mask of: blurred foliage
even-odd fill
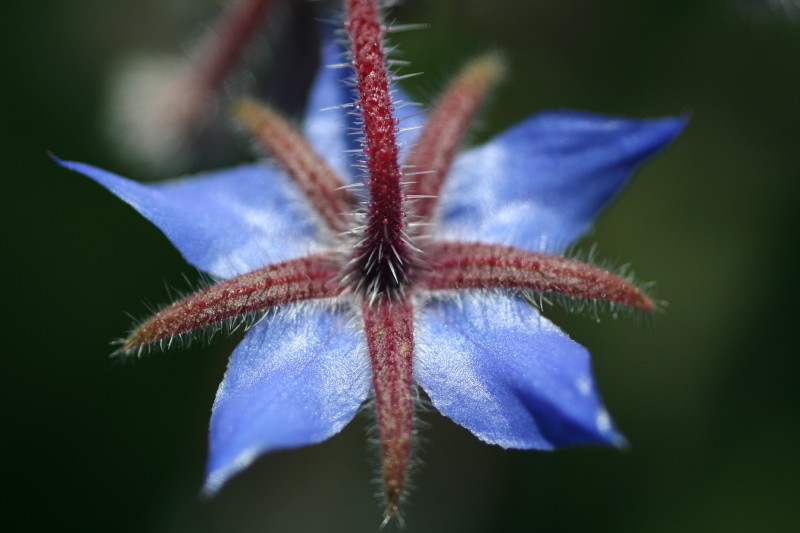
[[[658,295],[670,304],[652,323],[574,316],[553,308],[547,314],[593,352],[598,381],[611,412],[632,443],[631,450],[579,449],[548,453],[506,451],[485,445],[434,412],[426,414],[425,447],[406,519],[413,532],[615,531],[797,531],[800,527],[798,492],[800,431],[797,342],[791,340],[798,316],[793,300],[800,140],[800,21],[747,8],[746,2],[718,0],[643,1],[639,0],[409,0],[392,12],[399,23],[427,22],[431,29],[394,35],[404,58],[426,75],[405,81],[405,88],[427,104],[464,60],[491,47],[506,52],[512,71],[471,139],[477,143],[541,108],[565,107],[634,116],[692,113],[692,123],[681,139],[644,169],[581,245],[599,244],[600,258],[632,262],[639,278],[658,280]],[[146,315],[147,304],[169,301],[168,286],[184,289],[197,276],[157,230],[94,184],[51,163],[46,151],[135,175],[137,169],[115,154],[103,137],[103,101],[110,74],[124,57],[139,51],[180,52],[197,36],[221,2],[94,0],[34,2],[4,2],[0,52],[4,69],[0,139],[3,152],[5,303],[3,484],[7,531],[105,531],[126,532],[375,531],[381,515],[369,481],[375,478],[362,418],[324,445],[266,456],[212,501],[200,500],[208,413],[233,340],[124,363],[109,360],[109,341],[122,335],[131,324],[124,311]],[[282,58],[287,52],[273,46],[266,56]]]

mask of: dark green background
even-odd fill
[[[800,527],[799,378],[796,264],[800,134],[800,24],[722,0],[649,1],[637,0],[418,0],[393,11],[399,22],[429,22],[431,29],[400,35],[394,40],[423,75],[405,84],[421,102],[428,102],[467,57],[493,47],[506,50],[512,68],[473,140],[480,141],[541,108],[564,107],[635,116],[657,116],[691,111],[692,123],[678,142],[644,169],[581,245],[599,244],[600,258],[632,262],[640,279],[657,280],[658,294],[670,304],[650,325],[570,315],[556,308],[548,315],[593,352],[597,377],[610,411],[633,445],[629,452],[585,448],[551,453],[508,451],[485,445],[438,414],[426,414],[425,446],[406,518],[411,532],[593,531],[797,531]],[[153,531],[158,532],[375,531],[381,515],[373,495],[374,465],[363,418],[323,445],[269,455],[229,484],[213,502],[200,501],[209,411],[232,341],[121,363],[108,360],[109,344],[131,325],[125,312],[143,316],[147,305],[170,299],[165,284],[184,289],[182,275],[197,276],[157,230],[93,183],[60,169],[45,156],[46,150],[134,175],[138,169],[114,155],[102,136],[102,105],[109,74],[122,58],[142,49],[175,53],[198,35],[219,2],[120,0],[72,0],[41,2],[14,0],[0,7],[2,189],[4,287],[2,486],[4,531]]]

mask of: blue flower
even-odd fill
[[[571,111],[552,111],[534,115],[483,145],[455,155],[468,123],[499,71],[496,57],[482,58],[463,71],[425,118],[396,87],[392,107],[386,107],[388,92],[374,78],[384,59],[374,64],[362,52],[362,41],[381,42],[370,29],[377,22],[354,1],[348,16],[356,87],[341,83],[342,69],[321,68],[312,89],[301,134],[273,111],[250,102],[239,105],[239,115],[276,159],[157,184],[141,184],[82,163],[60,162],[103,185],[161,229],[191,264],[221,281],[169,307],[139,326],[121,348],[127,353],[241,316],[259,316],[234,352],[213,406],[206,490],[212,493],[262,453],[320,442],[339,432],[369,399],[377,410],[389,514],[395,514],[405,485],[418,386],[438,410],[486,442],[507,448],[542,449],[592,443],[619,445],[623,440],[602,404],[592,376],[589,353],[529,305],[519,291],[533,291],[651,310],[653,301],[631,283],[601,269],[558,255],[583,233],[643,160],[670,142],[684,126],[684,117],[638,120]],[[338,43],[324,44],[323,64],[342,63]],[[355,124],[363,130],[362,143],[350,133]],[[388,110],[394,110],[402,128],[396,131]]]

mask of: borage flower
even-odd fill
[[[651,311],[653,300],[630,282],[603,269],[558,255],[588,228],[592,220],[642,160],[671,141],[683,126],[684,119],[635,120],[564,111],[536,114],[482,146],[455,155],[469,123],[502,69],[493,55],[474,61],[449,85],[426,119],[395,88],[392,102],[379,11],[375,0],[346,0],[346,15],[355,87],[341,83],[338,69],[321,68],[311,94],[302,134],[273,110],[250,101],[241,103],[236,112],[278,163],[253,164],[155,185],[142,185],[81,163],[62,163],[102,184],[159,227],[195,267],[223,280],[167,307],[140,325],[122,344],[122,353],[134,352],[237,317],[260,315],[234,352],[213,406],[206,491],[212,493],[264,452],[321,442],[341,430],[368,399],[375,403],[388,516],[396,514],[404,490],[413,443],[414,413],[419,386],[437,409],[484,441],[507,448],[540,449],[591,443],[617,445],[622,441],[595,391],[588,352],[564,334],[521,296],[525,290]],[[351,121],[356,114],[361,120],[361,165],[352,165]],[[322,59],[329,64],[343,62],[337,43],[326,43]]]

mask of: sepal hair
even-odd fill
[[[633,271],[630,263],[620,263],[612,260],[599,258],[599,247],[593,243],[588,249],[580,249],[574,246],[569,248],[564,252],[563,256],[572,260],[601,269],[623,280],[642,293],[652,302],[653,306],[649,311],[615,301],[549,292],[539,292],[531,290],[519,290],[518,294],[527,302],[543,312],[548,307],[559,307],[570,313],[585,315],[595,321],[599,322],[603,316],[610,316],[615,320],[621,318],[632,319],[639,323],[649,323],[653,318],[654,314],[662,311],[668,302],[656,298],[655,293],[656,283],[652,281],[646,282],[639,280]]]
[[[434,410],[430,401],[421,388],[415,384],[413,388],[414,411],[413,435],[411,452],[408,468],[401,498],[403,505],[393,515],[388,512],[382,466],[382,455],[374,393],[364,402],[359,410],[359,414],[365,422],[364,427],[368,451],[372,458],[373,470],[372,484],[374,488],[374,495],[380,505],[385,508],[384,515],[380,525],[381,530],[390,525],[393,521],[398,528],[405,528],[405,522],[402,515],[403,509],[407,507],[412,493],[416,490],[415,475],[425,463],[422,457],[427,439],[424,432],[431,425],[420,416]]]
[[[181,276],[186,284],[186,288],[181,288],[170,284],[165,280],[164,285],[168,301],[158,304],[143,302],[147,312],[142,315],[136,316],[131,313],[126,313],[133,325],[125,337],[114,339],[111,343],[115,348],[110,357],[120,360],[143,357],[172,350],[187,350],[197,343],[207,345],[214,341],[218,336],[241,335],[262,319],[265,313],[261,311],[235,316],[203,327],[197,328],[166,338],[141,344],[131,349],[125,349],[126,342],[148,320],[170,306],[174,303],[213,286],[221,280],[201,271],[195,271],[197,278],[193,281],[185,272]]]

